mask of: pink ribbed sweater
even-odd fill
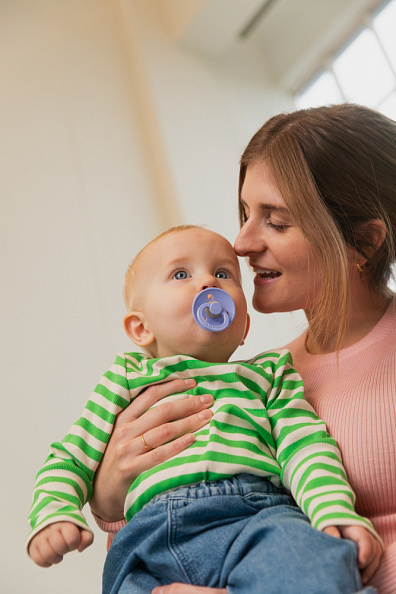
[[[370,583],[382,594],[396,594],[396,300],[393,300],[384,316],[368,335],[355,345],[340,351],[338,366],[335,353],[324,355],[310,355],[305,349],[306,332],[287,346],[292,352],[294,364],[304,380],[306,398],[327,425],[328,430],[339,443],[349,480],[356,495],[356,511],[371,520],[385,544],[385,552],[379,569]]]

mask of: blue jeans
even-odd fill
[[[283,489],[276,488],[267,480],[247,474],[241,474],[226,480],[203,483],[183,488],[158,496],[143,508],[116,536],[107,556],[103,577],[103,594],[150,594],[154,587],[175,582],[221,588],[227,588],[228,594],[349,594],[357,592],[376,592],[371,587],[363,590],[357,564],[357,547],[354,542],[329,536],[312,528],[309,521]]]

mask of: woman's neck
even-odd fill
[[[341,350],[349,347],[357,343],[369,334],[383,316],[389,306],[390,298],[377,293],[367,292],[363,291],[358,299],[351,299],[350,313],[348,326],[341,344],[339,348]],[[333,349],[323,346],[312,334],[308,329],[306,344],[307,351],[311,354],[326,354],[335,351]],[[307,313],[308,322],[309,320],[309,314]]]

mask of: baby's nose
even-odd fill
[[[206,275],[200,279],[199,288],[200,291],[209,288],[213,287],[217,287],[217,280],[214,276],[210,275]]]

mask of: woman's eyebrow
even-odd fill
[[[268,210],[280,212],[285,213],[289,213],[289,209],[285,206],[281,206],[274,204],[264,203],[260,205],[260,208],[263,210]]]
[[[268,203],[260,203],[259,208],[264,211],[265,210],[275,211],[284,213],[289,214],[289,209],[285,206],[281,206],[276,204]],[[244,208],[249,206],[241,199],[240,201],[242,206],[244,207]]]

